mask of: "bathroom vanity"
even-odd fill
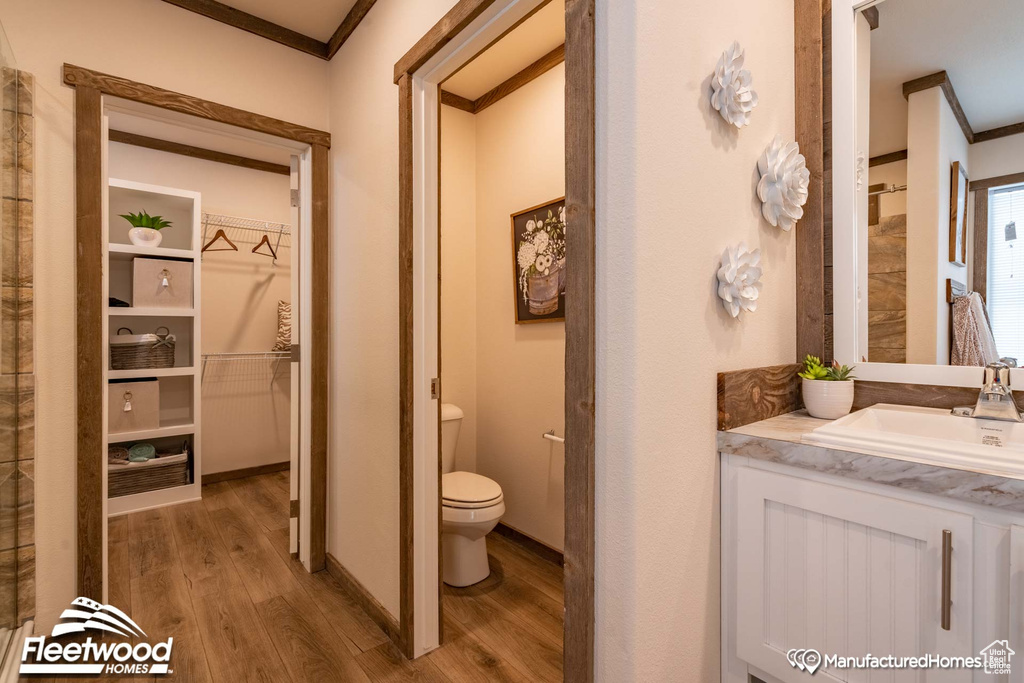
[[[953,417],[948,411],[897,406],[880,408],[893,414],[872,417],[867,409],[844,418],[851,427],[811,418],[803,410],[717,433],[721,456],[722,592],[722,680],[729,683],[748,683],[750,674],[767,682],[809,680],[808,674],[793,667],[786,657],[791,648],[814,648],[824,655],[864,656],[940,654],[977,657],[993,641],[1008,639],[1010,647],[1024,645],[1024,474],[1024,448],[1014,443],[982,445],[984,420]],[[962,669],[913,671],[817,670],[816,680],[1024,681],[1024,650],[1009,677]],[[964,438],[964,445],[950,452],[971,452],[974,439],[983,450],[957,461],[911,448],[939,435],[946,441]],[[907,435],[917,427],[932,435]],[[923,426],[897,427],[923,419]]]

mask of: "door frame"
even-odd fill
[[[75,88],[76,305],[77,525],[77,558],[76,581],[78,595],[101,601],[104,597],[104,564],[106,527],[103,472],[103,406],[106,400],[102,373],[107,354],[103,346],[103,318],[102,279],[104,174],[103,96],[110,96],[302,144],[309,159],[311,195],[308,204],[311,261],[310,327],[317,332],[302,343],[307,347],[302,353],[310,374],[310,457],[308,494],[309,506],[309,571],[325,569],[326,543],[326,482],[327,478],[330,279],[329,222],[329,160],[330,133],[65,63],[63,67],[63,84]]]
[[[536,9],[545,0],[461,0],[395,64],[394,80],[399,86],[399,272],[400,432],[399,473],[400,511],[400,644],[408,657],[415,657],[437,646],[441,631],[439,550],[441,505],[439,463],[428,461],[427,452],[437,455],[436,400],[429,401],[429,378],[437,359],[426,359],[424,341],[437,322],[421,320],[425,297],[436,296],[436,276],[428,285],[421,279],[431,266],[422,252],[429,225],[438,219],[438,128],[440,100],[438,82],[455,63],[462,65]],[[567,222],[573,226],[567,233],[566,323],[565,394],[565,535],[564,558],[565,621],[563,641],[563,668],[566,682],[594,680],[595,343],[595,0],[567,0],[565,54],[565,145]]]

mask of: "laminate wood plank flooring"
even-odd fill
[[[175,638],[170,675],[155,678],[192,683],[286,682],[432,683],[561,681],[562,569],[496,534],[487,537],[492,576],[473,587],[444,589],[444,642],[442,647],[414,661],[407,660],[328,572],[310,574],[288,553],[288,471],[204,485],[202,501],[110,519],[108,542],[110,602],[134,618],[153,639]]]

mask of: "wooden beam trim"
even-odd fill
[[[84,87],[77,90],[75,100],[76,280],[77,442],[77,594],[97,601],[103,598],[103,548],[106,520],[103,514],[103,471],[99,464],[103,455],[103,422],[102,401],[106,395],[103,379],[103,367],[106,357],[102,344],[102,325],[103,221],[101,203],[104,189],[102,172],[102,97],[99,89]]]
[[[959,102],[952,84],[946,71],[944,70],[926,76],[903,83],[902,89],[904,97],[909,100],[910,94],[936,87],[940,87],[968,143],[973,144],[975,140],[975,135]]]
[[[332,59],[355,30],[374,5],[377,0],[357,0],[327,43],[326,50],[327,60]]]
[[[184,156],[283,175],[290,176],[291,171],[290,166],[269,162],[179,143],[111,129],[108,136],[110,142],[114,142],[131,145]]]
[[[974,143],[984,142],[1005,137],[1024,133],[1024,122],[1020,122],[980,132],[974,135]]]
[[[908,150],[905,149],[869,158],[869,168],[896,162],[908,159]]]
[[[493,4],[496,0],[461,0],[447,13],[394,65],[394,82],[397,84],[403,75],[411,75]]]
[[[102,93],[214,121],[226,123],[246,129],[309,144],[330,147],[331,137],[329,133],[187,95],[65,63],[63,67],[63,82],[69,86],[94,88]]]
[[[879,26],[879,11],[877,6],[872,6],[863,10],[862,13],[868,24],[870,30],[876,30]]]
[[[526,67],[519,72],[475,100],[471,100],[450,92],[442,90],[441,95],[441,104],[451,106],[475,114],[489,107],[528,84],[565,60],[565,47],[564,43]]]
[[[596,321],[595,317],[596,217],[596,55],[595,0],[566,0],[565,81],[565,138],[567,249],[565,348],[565,506],[563,671],[565,683],[590,683],[595,677],[595,449]]]
[[[565,43],[559,46],[502,83],[475,100],[474,104],[475,114],[480,112],[521,88],[561,63],[565,61]]]
[[[400,442],[399,457],[400,517],[399,521],[400,557],[400,609],[401,645],[407,657],[414,657],[414,591],[415,581],[413,555],[415,506],[414,499],[414,449],[413,324],[413,210],[413,147],[414,139],[413,126],[412,77],[405,73],[399,80],[399,202],[398,266],[399,284],[399,372]]]
[[[796,256],[797,283],[796,302],[797,310],[796,361],[808,354],[827,359],[824,293],[825,266],[824,253],[825,216],[824,169],[824,133],[823,17],[821,0],[795,0],[795,78],[796,138],[811,177],[803,216],[796,226],[797,251]]]
[[[441,89],[441,104],[447,106],[453,107],[472,114],[476,114],[476,109],[474,101]]]
[[[969,182],[969,191],[985,190],[996,187],[1024,183],[1024,172],[1023,172],[988,178]]]
[[[250,33],[316,57],[326,60],[330,60],[329,48],[328,44],[243,11],[214,0],[163,0],[167,3]]]
[[[325,568],[329,431],[330,323],[330,231],[329,214],[330,184],[329,151],[324,145],[314,144],[312,148],[311,169],[312,200],[311,215],[311,289],[314,294],[310,303],[312,338],[302,343],[309,348],[311,384],[310,406],[311,420],[310,453],[310,570],[315,572]]]
[[[987,269],[988,247],[988,189],[976,191],[973,198],[974,206],[974,222],[972,252],[973,267],[972,272],[972,289],[980,294],[983,300],[987,301]]]

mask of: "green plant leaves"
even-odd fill
[[[150,228],[156,230],[161,230],[164,228],[172,226],[172,222],[164,219],[162,216],[151,216],[144,210],[139,213],[120,214],[121,217],[126,219],[134,228]]]
[[[803,362],[804,368],[797,376],[810,380],[839,381],[845,381],[854,379],[852,372],[854,368],[846,365],[841,365],[834,360],[831,366],[825,366],[819,358],[807,354]]]

